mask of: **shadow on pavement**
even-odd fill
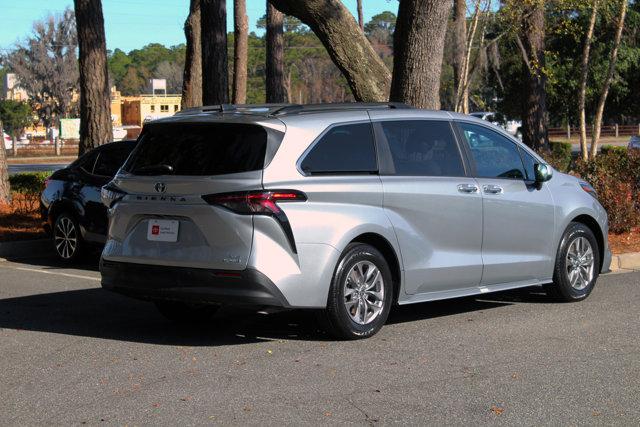
[[[96,288],[33,295],[0,300],[0,328],[35,331],[155,344],[199,346],[234,345],[281,339],[325,341],[333,339],[319,328],[315,312],[299,310],[275,313],[267,315],[237,308],[223,308],[207,325],[176,325],[163,318],[156,310],[153,304],[124,297]],[[497,294],[493,299],[466,298],[395,307],[392,311],[388,322],[395,324],[496,308],[516,303],[541,302],[540,297],[535,291],[521,290]]]
[[[7,255],[6,259],[11,262],[15,262],[36,267],[44,267],[43,270],[50,270],[67,269],[71,268],[79,270],[90,271],[99,271],[99,264],[101,251],[96,248],[90,248],[80,259],[71,263],[66,263],[58,259],[52,252],[51,256],[32,258],[14,258]]]

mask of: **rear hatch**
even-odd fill
[[[243,270],[250,255],[253,236],[253,219],[251,215],[241,215],[218,205],[210,205],[202,198],[206,195],[249,191],[262,189],[262,170],[277,149],[283,133],[268,127],[253,123],[205,122],[161,122],[146,125],[137,147],[113,182],[115,188],[123,193],[122,199],[114,204],[108,241],[102,256],[109,260],[138,263],[229,270]]]

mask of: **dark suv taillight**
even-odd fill
[[[268,215],[274,217],[280,224],[289,242],[294,253],[297,253],[292,230],[287,217],[277,204],[280,202],[303,202],[307,200],[306,195],[302,192],[295,190],[272,190],[268,191],[258,191],[227,193],[205,195],[201,197],[209,204],[220,206],[239,214],[252,215]]]

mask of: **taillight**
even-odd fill
[[[126,193],[119,188],[112,182],[110,182],[101,188],[101,201],[107,208],[111,208],[114,204],[126,196]]]
[[[306,201],[307,199],[305,194],[299,191],[293,190],[275,190],[273,191],[262,191],[231,193],[216,194],[206,195],[201,197],[209,204],[221,206],[240,214],[256,214],[277,215],[282,213],[281,209],[277,206],[277,202],[285,202]]]
[[[268,191],[256,191],[205,195],[201,197],[209,204],[220,206],[239,214],[268,215],[276,219],[283,230],[291,246],[292,252],[297,253],[294,236],[287,217],[277,204],[281,202],[303,202],[307,200],[306,195],[302,192],[295,190],[272,190]]]

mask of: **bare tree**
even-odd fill
[[[154,78],[165,79],[167,92],[173,94],[180,93],[183,86],[183,76],[185,67],[180,64],[180,63],[168,61],[161,61],[156,67],[154,73]]]
[[[421,108],[440,109],[439,89],[447,20],[453,4],[449,1],[435,0],[404,0],[400,2],[394,37],[394,64],[390,100],[404,102]]]
[[[27,92],[32,106],[46,127],[50,127],[57,118],[66,116],[71,110],[73,93],[77,88],[79,75],[76,53],[77,42],[76,27],[73,11],[67,9],[62,15],[58,16],[49,15],[45,20],[34,22],[33,35],[23,44],[17,45],[15,50],[5,58],[6,64],[17,76],[19,85]]]
[[[586,129],[586,115],[585,108],[586,90],[590,55],[590,51],[598,10],[599,0],[593,0],[591,13],[588,30],[585,39],[582,56],[581,65],[581,76],[578,98],[578,109],[580,124],[580,141],[581,155],[583,160],[588,160],[587,136]]]
[[[92,148],[112,140],[112,127],[110,109],[110,96],[107,65],[106,44],[102,6],[100,0],[74,0],[79,47],[80,83],[80,134],[79,155]]]
[[[468,112],[469,108],[468,97],[468,90],[466,93],[467,96],[463,96],[459,103],[458,98],[458,93],[462,85],[462,76],[464,72],[465,54],[466,49],[467,31],[466,19],[467,9],[466,0],[454,0],[453,31],[453,58],[454,88],[456,92],[456,97],[455,106],[456,111]],[[462,105],[461,111],[458,108],[458,104]]]
[[[8,203],[11,202],[11,195],[6,155],[5,139],[3,134],[0,143],[0,202]],[[3,125],[0,119],[0,134],[2,133]]]
[[[267,29],[266,36],[266,101],[269,103],[281,103],[286,102],[287,98],[285,91],[284,70],[284,46],[283,29],[284,15],[271,4],[267,1],[267,12],[266,25]]]
[[[226,0],[201,0],[201,33],[202,55],[202,73],[203,101],[204,105],[224,104],[229,102],[228,83],[227,34],[226,13]]]
[[[234,63],[233,86],[233,103],[238,104],[243,104],[246,102],[247,82],[248,46],[248,20],[246,12],[246,0],[234,0]]]
[[[324,45],[333,61],[345,77],[356,100],[361,101],[385,101],[391,78],[390,72],[375,51],[360,29],[353,16],[340,0],[269,0],[277,9],[286,14],[296,17],[311,28]]]
[[[606,101],[612,80],[614,76],[616,67],[618,50],[620,45],[627,10],[628,0],[620,0],[620,10],[616,24],[616,32],[613,46],[611,52],[608,73],[602,88],[596,109],[593,126],[590,152],[591,158],[595,158],[597,154],[597,149],[600,137],[603,114]]]
[[[525,65],[524,69],[525,77],[523,104],[523,142],[535,150],[548,150],[549,146],[547,128],[546,83],[547,78],[544,70],[545,64],[545,23],[544,0],[539,0],[526,5],[521,19],[520,34],[515,37],[521,52]]]
[[[359,25],[361,30],[364,31],[364,22],[363,11],[362,0],[357,0],[357,7],[358,23]]]
[[[202,66],[201,31],[201,19],[200,0],[190,0],[190,11],[184,25],[184,29],[186,40],[186,47],[185,64],[183,76],[182,91],[182,108],[188,108],[202,105]]]

